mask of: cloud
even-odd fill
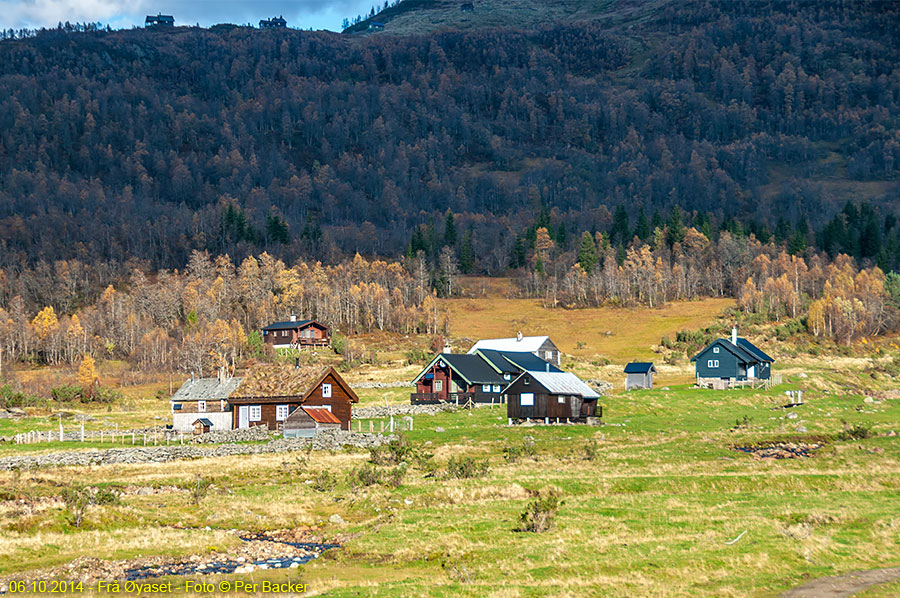
[[[373,4],[372,0],[340,0],[327,2],[320,0],[204,0],[188,2],[173,0],[0,0],[0,26],[7,28],[53,27],[60,22],[101,22],[118,28],[142,24],[146,14],[173,14],[177,24],[209,26],[218,23],[255,24],[262,18],[283,15],[291,27],[339,29],[341,18],[368,12]]]

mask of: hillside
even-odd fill
[[[497,273],[516,265],[517,244],[541,213],[573,240],[583,231],[610,231],[617,205],[633,223],[642,215],[655,227],[678,205],[688,225],[708,221],[713,229],[794,232],[809,241],[848,200],[872,203],[887,252],[879,264],[888,269],[900,261],[894,218],[900,171],[900,87],[896,5],[884,3],[689,2],[685,3],[587,2],[545,3],[507,1],[476,4],[468,16],[444,2],[401,3],[384,32],[356,36],[291,30],[261,31],[245,27],[175,28],[170,31],[48,31],[31,38],[0,40],[0,268],[63,258],[123,263],[136,257],[154,268],[183,267],[193,249],[229,254],[236,260],[264,250],[288,261],[304,256],[333,262],[352,252],[397,256],[409,246],[412,230],[454,211],[459,232],[470,235],[474,272]],[[436,263],[441,243],[430,243],[429,256]]]

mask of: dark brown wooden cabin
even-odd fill
[[[350,430],[352,403],[358,403],[359,398],[333,367],[323,368],[289,368],[276,366],[258,369],[245,376],[240,386],[228,399],[233,408],[233,428],[243,428],[264,425],[273,431],[282,430],[285,421],[299,407],[321,407],[330,411],[340,423],[340,429]]]
[[[413,381],[416,385],[416,392],[411,394],[411,404],[431,404],[445,402],[464,404],[471,400],[477,403],[500,403],[502,399],[502,392],[508,382],[480,355],[440,353],[420,373]]]
[[[523,373],[510,384],[504,393],[506,398],[508,418],[512,420],[541,419],[548,421],[584,420],[589,417],[597,417],[602,415],[602,410],[598,406],[599,394],[573,374],[562,372],[534,372],[528,371]]]
[[[320,322],[313,320],[298,320],[292,315],[288,321],[276,322],[262,329],[263,339],[265,343],[270,345],[274,348],[290,348],[323,347],[330,345],[330,335],[329,328]]]

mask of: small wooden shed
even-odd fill
[[[207,418],[197,418],[193,423],[193,434],[198,435],[205,433],[209,433],[212,427],[213,427],[213,423]]]
[[[313,438],[320,430],[329,429],[341,429],[341,420],[327,408],[321,407],[300,407],[294,410],[283,423],[283,438]]]
[[[631,362],[626,365],[624,371],[626,375],[625,386],[626,391],[634,389],[652,389],[653,385],[653,376],[657,371],[652,362]]]

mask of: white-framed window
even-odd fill
[[[719,352],[719,347],[714,347],[713,349],[713,353],[718,354]]]
[[[436,379],[435,381],[434,379],[433,387],[435,392],[439,392],[442,391],[442,380]]]
[[[261,406],[257,405],[250,405],[249,408],[249,421],[253,422],[257,422],[261,421]]]
[[[559,396],[558,399],[558,404],[565,404],[566,402],[566,397],[564,396]]]
[[[520,406],[534,406],[534,393],[521,393],[520,398]]]
[[[708,367],[711,368],[718,368],[719,366],[719,360],[708,360]]]
[[[526,378],[523,378],[523,383],[524,385],[528,385],[530,384],[530,380],[528,377],[524,377]]]
[[[501,392],[501,385],[497,384],[498,385],[493,385],[493,389],[492,389],[494,393],[498,393]]]
[[[206,410],[206,401],[200,400],[202,401],[198,401],[198,412],[202,413],[207,411]]]
[[[545,359],[548,360],[552,360],[553,358],[553,351],[545,351]]]
[[[491,390],[491,385],[489,384],[483,384],[482,387],[482,391],[485,393],[489,393]]]
[[[276,421],[282,421],[286,420],[289,414],[289,405],[276,405]]]
[[[508,380],[507,381],[511,380],[511,374],[508,373],[503,375],[504,380]]]
[[[330,398],[332,395],[332,385],[329,383],[323,383],[321,389],[321,396],[324,398]]]

